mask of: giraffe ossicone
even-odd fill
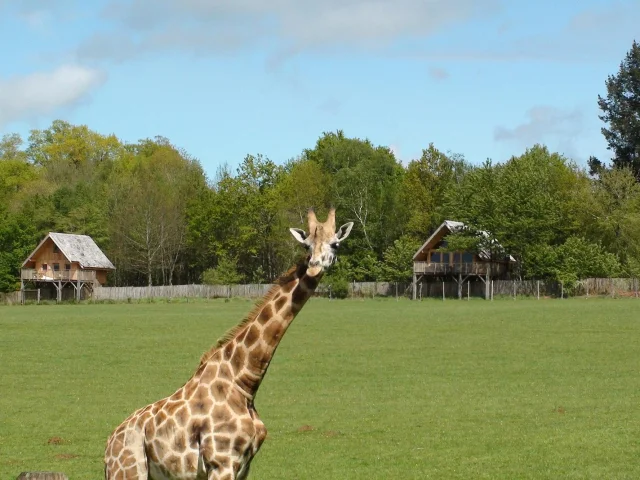
[[[278,345],[290,324],[313,293],[326,269],[335,262],[338,246],[350,233],[354,223],[348,222],[335,230],[335,209],[330,209],[326,222],[319,222],[313,210],[308,211],[308,232],[297,228],[290,228],[293,237],[307,249],[306,255],[281,277],[246,317],[216,342],[202,357],[194,375],[172,395],[137,410],[121,423],[109,437],[105,452],[105,480],[246,480],[251,463],[266,437],[266,429],[254,406],[254,398]]]

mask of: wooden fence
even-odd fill
[[[537,280],[496,280],[492,282],[493,298],[513,297],[558,298],[576,296],[639,297],[640,280],[623,278],[591,278],[580,281],[572,290],[566,289],[560,282]],[[97,287],[93,292],[91,298],[95,301],[139,301],[144,299],[161,298],[260,298],[266,293],[273,284],[219,285],[191,285],[139,287]],[[417,298],[435,298],[456,299],[461,290],[462,298],[485,297],[485,283],[480,281],[464,282],[460,291],[456,282],[434,282],[418,284]],[[349,287],[349,298],[400,297],[412,298],[412,283],[380,282],[350,282]],[[20,303],[20,291],[0,295],[0,303],[11,304]],[[316,296],[327,297],[332,296],[330,285],[322,284],[317,289]],[[31,297],[27,296],[27,301],[35,301]]]
[[[626,278],[590,278],[579,281],[573,288],[565,287],[561,282],[540,280],[497,280],[491,281],[489,291],[491,297],[510,297],[563,298],[573,296],[599,296],[622,297],[638,297],[640,290],[640,279]],[[419,287],[418,297],[447,298],[457,298],[459,290],[457,282],[433,282],[417,286]],[[484,297],[486,293],[485,283],[481,281],[464,282],[461,291],[463,298],[472,297]]]
[[[95,288],[92,297],[93,300],[115,300],[120,301],[135,300],[153,298],[230,298],[234,297],[253,298],[263,297],[272,285],[268,284],[222,285],[209,285],[189,284],[187,285],[159,286],[143,287],[101,287]]]
[[[15,292],[4,293],[0,293],[0,304],[17,304],[21,303],[21,294],[20,290]]]

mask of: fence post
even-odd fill
[[[491,293],[490,291],[491,297],[491,301],[493,301],[494,295],[494,280],[491,280]]]
[[[638,278],[636,278],[635,280],[634,278],[634,284],[635,296],[637,299],[638,295]]]
[[[470,283],[471,282],[467,281],[467,298],[468,302],[470,298]]]
[[[565,298],[564,297],[564,293],[563,282],[559,282],[561,283],[561,299]]]
[[[420,285],[419,292],[420,301],[422,301],[422,290],[423,284],[421,281]]]
[[[516,299],[516,282],[514,279],[513,284],[513,290],[514,302]]]
[[[37,290],[37,304],[41,303],[40,302],[41,296],[41,291],[39,287]]]
[[[395,289],[396,301],[398,301],[398,283],[396,280],[395,285]]]
[[[611,297],[614,298],[615,298],[615,292],[614,281],[612,277],[611,280]]]
[[[541,281],[537,280],[537,300],[541,299],[540,298],[540,282]]]
[[[443,280],[442,285],[442,298],[444,302],[445,299],[445,283]]]

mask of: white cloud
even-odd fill
[[[0,127],[14,121],[23,120],[42,115],[51,115],[61,108],[75,105],[87,97],[90,92],[104,82],[105,76],[102,72],[76,65],[63,65],[51,71],[34,73],[4,79],[0,79]]]
[[[219,0],[214,2],[202,0],[132,0],[128,2],[111,0],[103,12],[104,19],[112,28],[98,32],[79,48],[78,53],[81,59],[123,60],[127,57],[156,51],[177,50],[192,53],[216,53],[254,45],[268,47],[281,57],[305,50],[323,48],[374,48],[390,45],[398,39],[427,37],[453,25],[495,12],[501,0],[327,0],[320,2],[312,0]]]
[[[598,61],[609,61],[613,54],[617,59],[622,49],[628,49],[634,39],[638,38],[638,18],[640,18],[640,3],[636,0],[618,0],[596,7],[591,6],[581,10],[570,18],[559,28],[551,30],[540,29],[538,34],[519,34],[519,26],[534,21],[530,18],[526,17],[504,21],[497,26],[495,31],[498,37],[509,37],[498,42],[484,44],[484,39],[478,36],[476,44],[455,44],[453,38],[451,46],[440,48],[431,48],[420,45],[402,52],[403,56],[420,60],[439,61],[447,60],[466,62],[496,62],[537,61],[570,63],[592,63]],[[531,31],[525,27],[523,31]]]
[[[564,110],[549,106],[535,106],[526,112],[527,121],[510,128],[499,126],[494,129],[494,140],[501,142],[511,142],[520,147],[529,147],[537,143],[560,147],[569,155],[575,155],[575,140],[584,133],[584,114],[580,109]]]

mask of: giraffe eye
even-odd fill
[[[330,247],[335,250],[337,250],[339,247],[339,242],[334,242],[330,244]]]

